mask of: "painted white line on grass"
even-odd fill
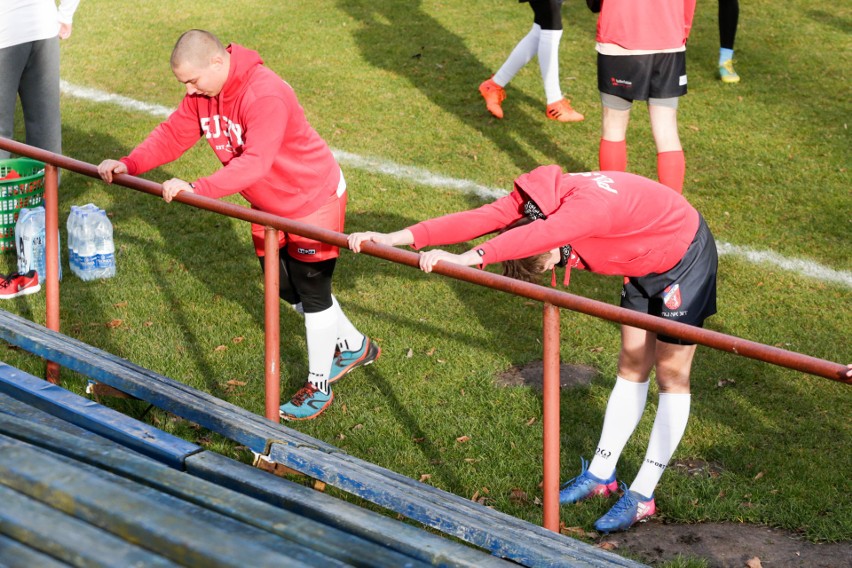
[[[474,194],[483,199],[491,200],[507,195],[507,191],[497,188],[490,188],[471,181],[442,176],[421,168],[400,165],[383,159],[362,156],[337,149],[331,149],[341,165],[385,175],[431,187],[444,188]],[[826,282],[840,284],[852,288],[852,272],[835,270],[806,259],[787,258],[772,251],[762,251],[717,241],[719,255],[728,255],[741,258],[751,263],[773,265],[781,269]],[[160,105],[150,104],[95,89],[74,85],[63,80],[60,83],[62,92],[67,95],[93,102],[112,104],[131,111],[143,112],[156,117],[165,118],[175,110]]]

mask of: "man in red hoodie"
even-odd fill
[[[224,167],[191,183],[174,177],[163,183],[163,199],[169,203],[179,191],[186,191],[213,198],[240,193],[255,209],[339,232],[343,231],[347,198],[345,178],[327,144],[309,124],[291,86],[264,65],[258,53],[233,43],[226,48],[213,34],[202,30],[189,30],[178,39],[171,57],[171,67],[177,79],[186,86],[186,94],[179,107],[127,156],[117,160],[104,160],[97,169],[107,183],[117,174],[137,175],[177,159],[203,135]],[[379,347],[355,328],[342,311],[332,293],[332,277],[339,251],[337,247],[296,235],[279,233],[281,272],[280,296],[304,316],[307,338],[309,379],[281,409],[281,417],[288,420],[313,419],[329,406],[334,398],[329,385],[356,367],[372,363],[380,354]],[[254,248],[263,268],[264,227],[252,224]]]
[[[349,248],[358,253],[366,240],[390,246],[411,245],[415,248],[464,242],[500,230],[500,234],[459,255],[436,249],[420,254],[420,268],[429,273],[439,261],[471,266],[504,261],[504,274],[528,280],[557,266],[590,270],[595,273],[628,276],[621,293],[621,307],[700,327],[716,310],[717,254],[714,239],[700,214],[682,196],[663,185],[643,177],[621,172],[563,173],[558,166],[542,166],[516,179],[513,193],[479,208],[422,222],[389,234],[373,232],[353,233],[348,238]],[[614,471],[621,452],[639,422],[646,403],[651,369],[655,368],[659,392],[658,408],[644,463],[633,482],[612,509],[594,524],[601,533],[623,530],[656,512],[653,492],[684,433],[690,409],[689,377],[696,344],[623,325],[617,379],[607,406],[600,440],[590,465],[581,459],[581,474],[564,485],[560,493],[560,502],[567,505],[592,496],[608,496],[619,489]]]

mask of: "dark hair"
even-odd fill
[[[527,282],[535,282],[545,270],[546,264],[550,255],[549,251],[540,254],[518,259],[507,260],[502,262],[503,270],[503,275],[512,278]],[[510,224],[498,232],[501,234],[507,231],[533,222],[533,219],[525,216]]]

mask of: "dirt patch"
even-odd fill
[[[496,377],[495,382],[497,386],[506,387],[528,386],[541,390],[543,386],[543,364],[540,360],[521,367],[514,367]],[[598,374],[597,370],[592,367],[581,365],[575,365],[561,364],[560,369],[560,388],[569,388],[589,385]]]
[[[648,564],[657,565],[680,557],[704,560],[710,568],[744,568],[748,566],[767,568],[852,568],[852,542],[817,544],[804,540],[792,532],[760,526],[729,523],[707,523],[688,525],[665,523],[654,519],[632,527],[629,531],[600,537],[598,545]],[[495,380],[498,386],[510,387],[527,386],[542,390],[543,364],[539,361],[501,373]],[[588,385],[599,374],[593,367],[563,364],[560,367],[560,388],[564,389]],[[676,460],[671,466],[685,474],[715,477],[723,471],[719,464],[692,459]]]
[[[806,541],[789,532],[760,526],[728,523],[704,523],[692,525],[670,524],[651,520],[637,525],[626,532],[602,537],[599,542],[616,553],[627,554],[640,561],[653,565],[672,560],[678,557],[704,559],[710,568],[745,568],[750,560],[759,558],[759,564],[752,562],[751,566],[769,568],[852,568],[852,543],[847,542],[826,544],[817,544]]]

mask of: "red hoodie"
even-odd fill
[[[597,42],[607,44],[615,44],[630,50],[670,50],[685,46],[692,24],[696,0],[603,0],[597,26]]]
[[[682,195],[659,183],[634,174],[613,171],[563,174],[558,165],[540,167],[516,179],[514,190],[510,195],[476,209],[421,222],[408,228],[414,236],[414,248],[463,242],[501,229],[524,216],[524,203],[531,199],[546,217],[497,236],[476,247],[482,257],[483,265],[540,254],[567,244],[573,247],[571,266],[601,274],[639,277],[667,271],[681,260],[696,234],[699,223],[699,214]]]
[[[340,177],[340,168],[326,143],[309,124],[292,88],[272,71],[265,67],[258,53],[232,43],[227,49],[231,53],[229,74],[220,94],[214,98],[201,95],[186,95],[177,109],[122,161],[126,164],[131,175],[137,175],[178,158],[204,135],[224,167],[212,174],[194,181],[195,193],[213,198],[239,193],[256,209],[284,217],[299,218],[314,212],[337,190]]]

